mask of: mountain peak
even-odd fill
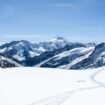
[[[67,40],[65,38],[61,36],[57,36],[56,39],[59,40]]]
[[[53,42],[60,42],[58,41],[63,42],[68,42],[64,37],[60,36],[56,36],[55,38],[50,41]]]

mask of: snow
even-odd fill
[[[88,58],[88,57],[92,52],[94,49],[94,47],[84,48],[86,47],[80,47],[78,48],[74,48],[68,51],[65,51],[50,58],[39,63],[40,64],[35,65],[35,67],[39,67],[43,64],[49,61],[54,58],[56,60],[58,60],[68,56],[72,56],[74,54],[81,54],[79,55],[84,54],[86,55],[79,57],[74,60],[69,64],[59,66],[58,68],[64,68],[68,69],[69,68],[73,65],[81,61],[86,58]]]
[[[71,43],[68,41],[63,37],[57,36],[57,37],[51,40],[50,43],[52,43],[51,46],[57,49],[58,49],[58,46],[60,46],[60,48],[66,46],[64,45],[69,45]]]
[[[25,57],[23,55],[22,57],[22,53],[18,54],[20,53],[13,55],[13,58],[18,59],[20,61],[25,60]],[[20,57],[20,55],[21,55],[21,56]]]
[[[75,48],[69,51],[69,56],[71,51],[71,54],[74,53],[86,54],[83,56],[81,56],[72,61],[70,64],[62,65],[58,68],[64,68],[68,69],[72,66],[87,58],[88,58],[90,54],[91,54],[94,49],[94,47],[85,48],[84,47],[80,48]],[[65,57],[67,54],[64,54]],[[63,54],[62,53],[62,55],[63,55]],[[62,56],[61,55],[61,57],[62,57]],[[57,57],[57,59],[58,59],[58,58]]]
[[[105,67],[97,69],[79,70],[65,70],[59,69],[39,68],[26,68],[20,67],[22,68],[16,68],[0,69],[0,105],[101,105],[105,105],[104,96],[105,98],[105,84],[104,86],[105,80],[105,75],[104,77],[105,71]]]
[[[99,104],[104,105],[105,105],[105,89],[104,88],[101,88],[97,89],[87,90],[82,92],[78,92],[77,94],[70,98],[72,99],[68,100],[63,104],[61,105],[101,105]]]
[[[86,47],[80,47],[78,48],[73,48],[72,50],[66,51],[55,56],[55,57],[57,60],[67,56],[70,56],[74,54],[83,54],[92,53],[92,52],[94,49],[94,47],[84,48]]]
[[[76,64],[85,59],[89,57],[89,55],[93,52],[89,52],[89,53],[83,56],[77,58],[69,64],[68,64],[66,68],[68,69],[72,66]]]
[[[1,54],[2,53],[6,51],[6,48],[2,48],[4,49],[0,49]]]
[[[33,51],[29,51],[31,57],[34,57],[39,55],[41,55]]]
[[[56,43],[61,43],[65,45],[65,44],[70,43],[63,37],[57,36],[57,37],[51,40],[51,42]]]
[[[105,56],[105,52],[103,52],[102,51],[101,56]]]
[[[29,42],[24,40],[18,41],[15,43],[11,42],[7,44],[10,45],[8,47],[6,46],[2,49],[1,47],[0,51],[1,53],[5,52],[10,51],[10,56],[11,56],[20,61],[27,59],[26,58],[21,56],[24,56],[24,51],[27,51],[28,52],[30,57],[32,57],[37,56],[46,51],[51,51],[55,49],[58,49],[64,47],[64,46],[69,44],[69,43],[65,38],[61,37],[58,37],[52,40],[47,42],[33,43]],[[14,52],[14,50],[17,51],[13,54],[11,54],[12,49]]]
[[[38,50],[42,52],[43,52],[47,51],[42,47],[40,46]]]
[[[2,56],[0,56],[0,59],[1,61],[4,60],[16,65],[18,67],[23,67],[21,64],[17,63],[14,61],[8,58],[6,58]]]

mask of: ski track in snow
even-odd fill
[[[97,71],[93,73],[90,77],[90,80],[94,82],[93,83],[97,84],[97,86],[90,87],[84,88],[77,88],[79,89],[69,91],[55,96],[44,99],[31,104],[29,105],[62,105],[63,103],[69,99],[78,92],[85,91],[91,89],[93,89],[101,87],[105,88],[105,84],[95,79],[96,76],[103,71],[105,71],[103,69],[98,71]]]

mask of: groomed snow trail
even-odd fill
[[[93,89],[101,87],[105,88],[105,84],[101,82],[94,78],[103,71],[105,70],[103,69],[99,69],[101,70],[96,71],[93,73],[92,74],[90,77],[90,80],[97,85],[97,86],[82,88],[80,88],[66,92],[55,96],[44,99],[31,104],[29,105],[62,105],[62,104],[73,96],[76,95],[77,92],[80,92],[85,91],[91,89]]]

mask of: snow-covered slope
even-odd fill
[[[92,52],[94,49],[94,47],[88,47],[90,48],[82,47],[76,47],[78,48],[74,48],[70,50],[62,52],[63,53],[58,54],[51,58],[50,58],[43,62],[41,62],[40,67],[54,67],[61,68],[70,69],[71,67],[72,66],[85,59],[89,57],[89,56]]]
[[[104,54],[105,50],[105,43],[100,43],[102,44],[98,44],[93,51],[91,55],[89,55],[89,57],[83,60],[75,65],[74,65],[70,68],[75,69],[89,68],[96,67],[94,68],[99,67],[101,67],[105,65],[105,52]]]
[[[64,70],[58,69],[38,68],[19,68],[5,69],[0,69],[0,105],[85,105],[105,105],[104,96],[105,98],[105,75],[104,77],[105,71],[105,67],[97,69],[82,70],[78,71],[79,70]]]
[[[11,58],[6,57],[1,54],[0,55],[0,67],[4,68],[13,67],[22,67],[22,65],[20,64],[21,63],[16,60],[10,57]]]

